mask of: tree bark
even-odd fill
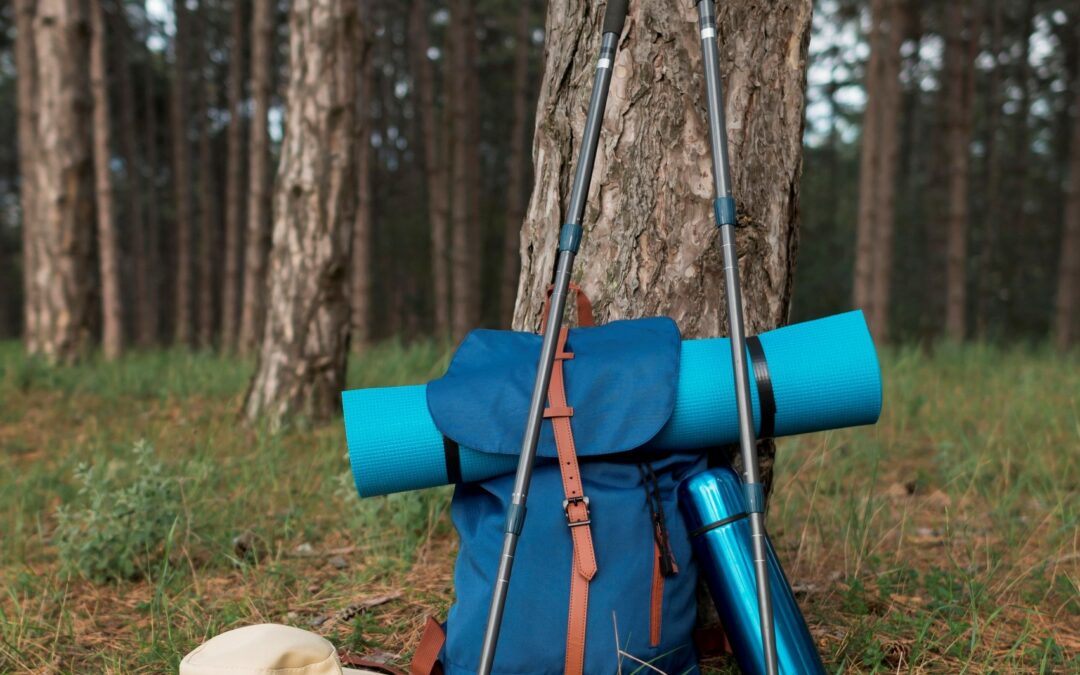
[[[853,297],[854,306],[863,310],[873,333],[877,334],[877,315],[873,300],[873,265],[877,226],[877,169],[879,165],[880,115],[879,111],[882,105],[880,95],[882,78],[881,67],[884,51],[881,36],[881,28],[889,0],[872,0],[870,14],[871,25],[868,39],[870,54],[866,69],[865,82],[866,101],[861,132],[859,183],[859,197],[857,210]]]
[[[247,354],[254,349],[261,336],[266,312],[267,292],[266,268],[270,242],[270,211],[269,194],[270,184],[268,116],[272,86],[272,44],[274,28],[273,13],[274,3],[270,0],[254,0],[251,55],[252,61],[252,114],[249,132],[249,181],[247,223],[245,250],[242,317],[239,342],[240,351]]]
[[[109,93],[106,23],[103,0],[90,0],[91,51],[89,63],[93,113],[93,158],[97,213],[97,236],[102,318],[102,346],[106,359],[116,359],[124,349],[124,325],[119,262],[120,256],[111,165],[111,115]]]
[[[212,74],[207,68],[211,63],[210,46],[206,38],[209,7],[206,0],[201,0],[198,12],[196,36],[199,44],[200,67],[196,69],[199,74],[199,90],[197,106],[199,231],[198,236],[198,284],[197,307],[198,345],[206,350],[213,346],[216,313],[215,308],[216,292],[218,288],[217,271],[218,232],[219,226],[216,190],[217,182],[210,124],[210,115],[217,96]]]
[[[512,322],[520,263],[519,255],[520,233],[525,214],[525,151],[526,121],[528,113],[528,101],[529,30],[530,0],[523,0],[518,10],[518,23],[515,36],[514,62],[512,71],[513,91],[512,118],[507,170],[507,186],[506,221],[504,229],[504,245],[500,297],[500,324],[508,327]]]
[[[856,254],[854,284],[854,304],[865,311],[872,333],[880,340],[887,340],[890,297],[895,206],[895,188],[898,153],[898,117],[900,102],[899,72],[901,64],[899,50],[903,37],[900,0],[873,0],[871,7],[871,23],[869,39],[871,54],[867,67],[866,82],[867,102],[863,120],[858,209],[856,231]]]
[[[149,304],[142,320],[146,324],[139,332],[152,342],[157,341],[161,336],[162,317],[166,316],[158,300],[166,297],[161,261],[163,257],[161,242],[161,224],[159,200],[159,155],[158,102],[155,92],[154,68],[148,63],[144,69],[145,77],[144,89],[145,149],[147,178],[146,185],[146,227],[145,250],[148,289],[147,296]]]
[[[427,24],[426,0],[413,0],[410,28],[415,49],[414,61],[417,74],[417,88],[423,143],[423,157],[427,188],[427,201],[431,232],[431,263],[433,286],[435,334],[439,338],[445,338],[450,332],[450,291],[447,260],[449,195],[448,190],[445,153],[440,152],[440,140],[433,68],[427,54],[429,43]]]
[[[1064,351],[1072,347],[1077,341],[1077,306],[1080,302],[1080,76],[1075,83],[1072,138],[1070,148],[1069,175],[1066,197],[1065,217],[1062,238],[1055,304],[1054,339],[1057,349]]]
[[[84,4],[78,0],[42,0],[38,4],[34,28],[38,91],[36,126],[37,151],[34,192],[37,198],[34,210],[36,243],[38,254],[34,271],[34,296],[39,305],[37,350],[53,363],[70,363],[82,356],[90,345],[93,319],[93,229],[94,215],[91,137],[91,100],[88,65],[90,32]]]
[[[227,170],[226,185],[224,262],[221,319],[221,341],[223,349],[231,351],[236,349],[239,328],[240,310],[243,233],[243,207],[244,173],[243,145],[244,69],[244,32],[245,3],[241,0],[233,0],[230,31],[231,41],[228,77],[228,99],[229,121],[227,132]]]
[[[695,7],[690,3],[642,3],[633,3],[617,57],[584,221],[585,234],[573,277],[592,299],[598,321],[663,314],[674,318],[687,338],[726,334],[727,323],[721,259],[711,212],[713,189],[703,73]],[[720,4],[718,23],[735,194],[739,205],[738,251],[748,334],[781,326],[788,319],[797,246],[797,203],[802,167],[802,140],[806,62],[811,16],[810,0],[757,3],[745,1]],[[599,43],[600,6],[578,0],[551,0],[546,21],[547,46],[534,141],[535,180],[521,241],[522,267],[514,319],[516,330],[537,330],[556,255],[558,237],[584,124]],[[770,482],[772,443],[761,447],[763,480]]]
[[[633,4],[617,58],[585,218],[585,237],[573,275],[592,300],[599,321],[665,313],[677,320],[685,337],[721,335],[726,329],[721,263],[711,213],[712,187],[703,77],[695,8],[689,4]],[[797,201],[802,164],[801,144],[806,57],[812,3],[803,0],[772,3],[731,2],[719,6],[719,29],[735,192],[740,204],[739,251],[749,334],[776,327],[787,320],[797,240]],[[599,7],[576,0],[554,0],[548,6],[546,58],[533,151],[537,164],[533,192],[522,233],[522,267],[514,325],[518,330],[536,330],[556,253],[556,244],[580,142],[599,42]]]
[[[191,166],[191,150],[188,136],[189,128],[189,78],[188,29],[189,18],[185,0],[174,0],[176,28],[174,43],[175,59],[172,86],[171,116],[173,154],[173,179],[175,201],[176,261],[175,284],[175,314],[174,337],[179,345],[190,346],[195,336],[193,285],[193,228]]]
[[[37,220],[35,214],[37,196],[35,189],[38,156],[36,122],[38,109],[37,92],[37,61],[35,52],[34,25],[37,0],[16,0],[14,8],[16,32],[15,39],[19,176],[19,195],[20,199],[24,304],[23,317],[23,333],[26,350],[31,354],[40,352],[40,306],[35,279],[38,268]]]
[[[124,183],[122,195],[125,205],[125,214],[131,238],[129,252],[133,273],[130,282],[130,306],[132,311],[135,343],[144,347],[152,344],[156,336],[156,322],[153,316],[158,298],[153,289],[146,220],[142,201],[145,196],[144,164],[138,148],[135,81],[134,72],[134,54],[143,51],[132,36],[125,11],[116,11],[111,18],[120,49],[113,49],[113,68],[117,74],[121,96],[121,126],[118,139],[124,164]]]
[[[987,204],[984,220],[984,232],[978,255],[978,280],[976,304],[975,331],[978,339],[987,339],[989,331],[990,315],[995,302],[994,298],[1001,283],[997,254],[1002,205],[1002,164],[1000,134],[1002,101],[1001,97],[1002,69],[1001,55],[1004,23],[1003,0],[992,0],[991,39],[990,51],[993,59],[986,95],[987,115],[987,129],[985,165]]]
[[[966,334],[967,279],[968,191],[972,121],[971,117],[973,93],[971,83],[973,68],[970,40],[970,0],[960,0],[949,3],[946,9],[947,30],[945,47],[947,136],[949,171],[946,261],[946,335],[951,340],[962,341]]]
[[[451,166],[450,171],[451,205],[450,215],[452,232],[451,253],[452,303],[452,335],[455,340],[461,340],[467,332],[475,327],[478,303],[473,266],[482,264],[475,254],[475,240],[473,163],[476,147],[470,142],[473,138],[472,107],[470,103],[470,42],[476,38],[469,33],[470,0],[450,0],[450,39],[452,43],[447,75],[453,89],[450,99]]]
[[[898,163],[899,115],[901,104],[900,74],[901,66],[900,49],[904,35],[902,3],[908,0],[887,0],[886,25],[881,27],[880,43],[884,49],[881,60],[880,101],[877,111],[880,117],[878,129],[880,136],[876,172],[876,189],[875,228],[872,277],[873,281],[872,300],[875,323],[874,334],[881,342],[889,339],[894,240],[896,177]]]
[[[371,307],[372,277],[371,254],[372,245],[371,160],[371,116],[370,112],[373,87],[373,67],[369,34],[366,30],[366,20],[358,23],[360,29],[355,39],[358,46],[356,70],[360,79],[356,118],[357,122],[357,204],[352,236],[351,285],[351,345],[358,350],[364,347],[371,341]]]
[[[344,383],[350,319],[347,284],[356,189],[355,153],[356,59],[356,4],[348,0],[294,0],[290,12],[290,56],[285,135],[274,198],[273,246],[270,261],[269,308],[256,371],[244,404],[249,419],[265,415],[274,426],[295,415],[321,419],[335,413]]]
[[[467,67],[465,71],[465,102],[468,107],[469,133],[462,147],[467,157],[467,170],[469,190],[469,254],[470,262],[468,266],[471,302],[468,308],[469,329],[476,328],[484,317],[484,299],[489,296],[482,284],[487,277],[484,273],[487,262],[484,246],[487,232],[483,209],[483,197],[484,184],[481,165],[482,124],[481,91],[479,68],[479,32],[475,0],[466,0],[466,22],[462,36],[467,46]]]

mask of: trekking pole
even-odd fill
[[[603,22],[601,47],[570,199],[569,210],[559,238],[559,252],[553,289],[530,406],[505,527],[505,535],[484,636],[478,674],[489,675],[492,668],[518,540],[525,520],[526,504],[548,390],[573,264],[581,239],[585,202],[588,194],[618,39],[622,31],[628,0],[608,0]]]
[[[720,234],[729,320],[729,328],[739,425],[739,439],[744,468],[744,490],[750,522],[765,670],[768,675],[778,675],[778,668],[772,605],[770,592],[766,536],[764,525],[764,490],[760,482],[751,396],[749,384],[742,301],[735,239],[736,207],[732,192],[727,136],[724,117],[716,27],[716,18],[713,0],[697,0],[702,49],[707,90],[706,94],[715,185],[714,215]]]

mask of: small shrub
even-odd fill
[[[60,561],[66,570],[78,573],[93,581],[102,582],[136,579],[144,575],[150,566],[161,562],[167,555],[172,536],[183,517],[180,482],[155,456],[153,447],[141,440],[133,447],[131,460],[100,465],[79,464],[75,476],[80,486],[74,502],[60,506],[56,513],[58,524],[54,535],[58,548]]]

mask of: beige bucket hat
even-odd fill
[[[273,624],[263,624],[239,628],[221,634],[209,640],[184,657],[179,666],[179,675],[301,675],[380,675],[374,671],[343,668],[333,645],[322,637],[295,627]]]

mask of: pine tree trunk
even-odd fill
[[[93,111],[93,158],[97,213],[97,236],[102,318],[102,347],[106,359],[116,359],[124,349],[124,325],[119,262],[120,256],[111,165],[111,116],[109,94],[106,23],[103,0],[90,0],[91,47],[89,64]]]
[[[38,350],[52,363],[71,363],[83,355],[91,343],[93,319],[93,224],[94,220],[91,103],[88,62],[90,52],[88,19],[84,3],[77,0],[43,0],[38,3],[34,34],[37,69],[37,150],[34,215],[38,254],[34,271],[34,293],[38,306]]]
[[[878,309],[874,304],[874,275],[873,271],[877,233],[877,210],[880,204],[878,197],[878,169],[881,165],[880,156],[880,113],[883,103],[881,94],[883,83],[882,63],[886,49],[882,28],[891,0],[871,0],[871,24],[868,39],[870,55],[866,70],[865,85],[866,101],[861,132],[859,183],[859,197],[857,211],[853,298],[854,306],[863,310],[871,330],[877,336],[879,332]]]
[[[593,301],[597,321],[662,314],[674,317],[686,338],[725,335],[727,325],[721,260],[712,213],[713,187],[697,16],[693,3],[632,3],[614,70],[584,223],[585,235],[573,276]],[[718,22],[735,194],[739,205],[738,251],[748,334],[777,327],[788,320],[797,243],[797,202],[801,175],[805,72],[811,13],[810,0],[758,3],[743,1],[720,4]],[[536,161],[534,187],[522,233],[522,267],[513,322],[517,330],[537,330],[580,143],[599,44],[600,6],[578,0],[551,0],[546,21],[547,45],[533,152]],[[773,445],[765,442],[761,449],[763,481],[770,483]]]
[[[433,68],[427,54],[429,43],[427,24],[426,0],[413,0],[410,28],[415,49],[414,59],[417,76],[417,90],[423,142],[423,158],[426,177],[428,208],[431,232],[431,263],[433,286],[435,334],[440,338],[447,337],[450,327],[450,289],[447,263],[448,257],[448,190],[445,152],[439,152],[442,145],[440,141]]]
[[[992,0],[991,54],[993,59],[986,96],[987,116],[987,130],[985,162],[987,205],[983,224],[984,232],[978,255],[978,285],[976,303],[975,331],[978,339],[987,339],[989,331],[990,315],[995,302],[994,297],[1000,284],[997,254],[1002,204],[1002,164],[1000,134],[1002,101],[1001,97],[1003,64],[1000,57],[1002,46],[1004,17],[1003,8],[1004,0]]]
[[[174,337],[178,344],[188,346],[192,345],[195,335],[193,284],[193,228],[191,166],[191,150],[188,136],[189,128],[189,65],[188,28],[189,18],[184,0],[174,0],[176,31],[174,40],[175,62],[172,85],[171,118],[173,153],[173,179],[175,201],[176,261],[175,284],[175,314]]]
[[[504,229],[504,245],[500,297],[500,325],[509,326],[512,322],[520,263],[520,233],[525,214],[525,188],[524,183],[526,158],[525,151],[526,121],[528,113],[529,17],[531,0],[522,0],[518,12],[518,19],[512,76],[513,86],[512,118],[507,171],[507,186],[506,221]]]
[[[199,218],[198,246],[199,250],[197,265],[198,275],[197,315],[198,335],[198,345],[206,350],[213,346],[215,322],[215,298],[218,287],[217,277],[218,225],[218,207],[216,195],[217,182],[210,125],[210,112],[216,101],[216,89],[213,77],[204,66],[197,69],[199,73],[199,92],[196,110],[198,142],[198,196]],[[210,46],[205,37],[209,9],[206,0],[202,0],[199,7],[196,36],[200,47],[199,54],[202,64],[211,64]]]
[[[970,0],[949,2],[946,10],[947,30],[945,47],[947,136],[949,172],[946,261],[946,334],[949,339],[962,342],[966,334],[967,275],[968,191],[972,121],[972,93],[969,81],[972,76],[973,65],[971,55],[968,16],[971,10]]]
[[[1080,302],[1080,77],[1075,84],[1072,137],[1070,148],[1069,175],[1066,197],[1065,216],[1062,238],[1055,305],[1054,337],[1057,348],[1064,352],[1077,342],[1077,307]]]
[[[371,326],[372,258],[371,254],[372,240],[371,165],[371,101],[373,89],[373,63],[369,33],[364,32],[368,26],[359,24],[361,31],[356,37],[358,61],[356,67],[360,79],[359,96],[357,107],[357,204],[352,236],[351,285],[351,343],[354,348],[361,349],[369,343],[372,335]]]
[[[245,1],[234,0],[231,16],[231,40],[228,79],[228,99],[229,121],[227,132],[227,172],[226,183],[224,262],[221,319],[221,343],[225,350],[235,350],[238,336],[240,313],[242,248],[243,244],[243,205],[244,175],[242,110],[244,105],[244,33]]]
[[[16,31],[15,40],[19,176],[19,195],[20,199],[24,304],[23,315],[23,333],[26,351],[32,354],[40,352],[40,305],[35,278],[38,269],[38,241],[36,234],[38,227],[35,211],[37,197],[35,188],[38,158],[36,124],[38,107],[37,94],[37,72],[34,35],[34,24],[37,0],[16,0],[14,6]]]
[[[487,231],[483,210],[483,181],[480,151],[482,139],[480,98],[479,53],[478,27],[475,0],[467,0],[465,30],[462,36],[467,46],[466,91],[465,101],[468,107],[469,132],[465,143],[461,146],[467,157],[467,170],[469,190],[469,254],[470,262],[468,266],[471,301],[467,308],[469,330],[478,327],[483,316],[483,301],[488,295],[482,285],[485,278],[484,271],[487,264],[484,247]]]
[[[355,154],[356,58],[356,4],[348,0],[293,0],[290,11],[289,80],[287,94],[286,127],[274,198],[273,246],[270,260],[269,307],[256,371],[245,402],[246,415],[252,419],[265,415],[275,425],[296,414],[311,418],[326,418],[335,412],[344,383],[350,321],[347,285],[356,188]]]
[[[457,341],[475,326],[476,290],[473,266],[482,262],[474,256],[475,223],[472,218],[474,206],[473,196],[472,157],[476,150],[470,142],[473,137],[470,97],[470,41],[475,38],[469,34],[470,0],[452,0],[450,4],[450,56],[447,76],[453,90],[450,96],[451,163],[450,168],[451,206],[450,215],[451,222],[452,336]]]
[[[889,339],[895,214],[896,176],[898,162],[899,118],[901,103],[900,77],[901,63],[900,49],[904,34],[901,0],[887,0],[887,26],[878,28],[884,33],[879,38],[884,50],[880,60],[881,74],[877,112],[879,116],[878,131],[879,135],[876,172],[874,240],[872,279],[873,285],[871,304],[874,308],[874,334],[881,342]]]
[[[144,68],[145,78],[144,88],[145,150],[147,179],[146,184],[146,225],[145,254],[148,271],[148,306],[142,318],[146,325],[139,331],[151,341],[157,341],[161,336],[162,318],[166,316],[161,305],[167,298],[161,266],[163,255],[161,243],[161,224],[159,200],[159,147],[158,110],[153,67],[149,64]]]
[[[1019,323],[1031,316],[1024,308],[1028,304],[1024,277],[1027,270],[1016,262],[1021,260],[1030,239],[1027,204],[1029,191],[1033,121],[1031,113],[1033,75],[1031,63],[1033,46],[1036,42],[1033,37],[1037,32],[1035,3],[1021,3],[1021,17],[1017,24],[1018,32],[1014,37],[1021,46],[1020,56],[1012,59],[1016,71],[1013,91],[1019,90],[1019,98],[1014,116],[1014,130],[1006,166],[1007,178],[1004,189],[1007,196],[1003,221],[1008,224],[1000,232],[1001,248],[1008,252],[1010,264],[1002,266],[1005,313],[1005,323]]]
[[[156,323],[153,316],[158,298],[152,289],[147,227],[142,201],[145,196],[144,164],[138,148],[135,81],[134,72],[134,53],[144,50],[134,40],[124,11],[117,11],[111,16],[120,48],[113,52],[113,67],[118,76],[121,95],[121,125],[119,139],[124,165],[124,188],[125,216],[131,236],[130,258],[133,271],[130,294],[135,342],[144,347],[153,343],[156,336]]]
[[[676,319],[686,337],[721,335],[727,328],[719,250],[711,214],[712,189],[701,58],[695,8],[691,4],[645,3],[633,5],[617,58],[585,219],[585,238],[573,275],[592,298],[599,321],[664,313]],[[775,327],[787,320],[797,240],[797,201],[802,164],[801,143],[806,59],[811,7],[809,0],[770,3],[732,2],[719,5],[719,31],[735,189],[740,211],[739,249],[748,331],[752,334]],[[599,41],[599,6],[574,0],[555,0],[549,4],[546,33],[549,37],[533,152],[537,162],[533,192],[522,234],[522,271],[514,324],[518,330],[537,330],[584,122]]]
[[[268,117],[272,85],[272,67],[273,11],[274,3],[270,0],[255,0],[252,24],[252,81],[252,115],[249,133],[249,181],[247,221],[245,248],[242,316],[239,343],[241,353],[248,353],[254,350],[262,336],[267,300],[266,268],[270,241],[270,183]]]

